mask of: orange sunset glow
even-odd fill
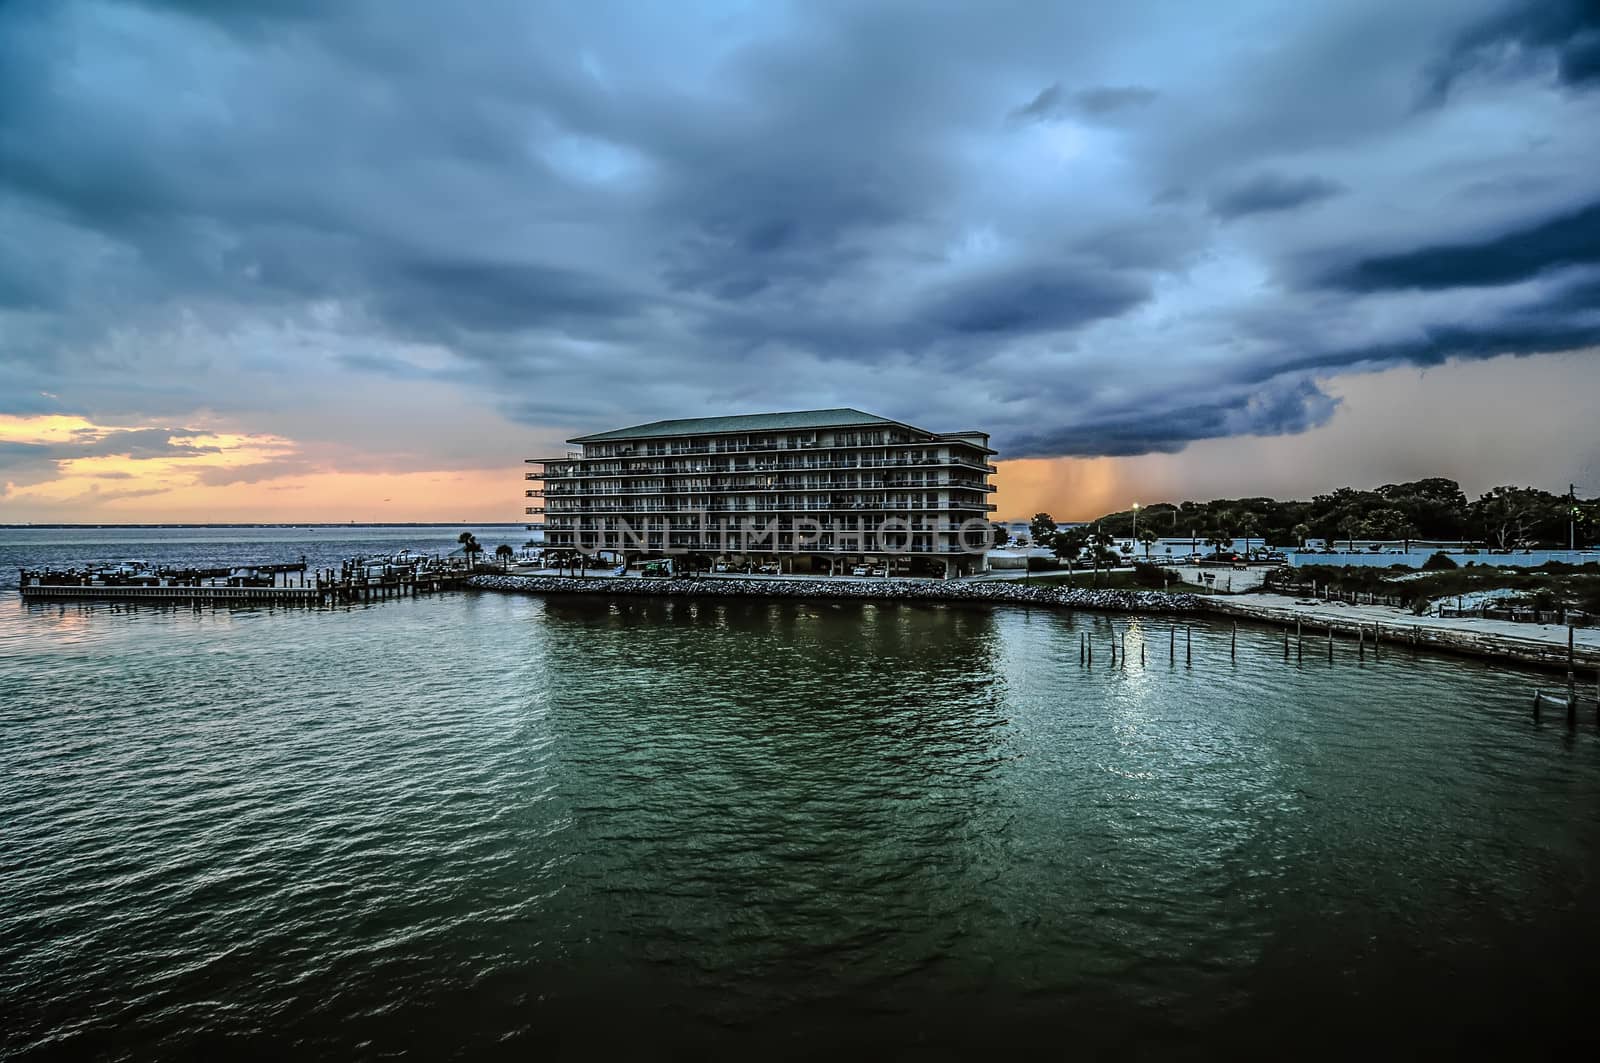
[[[516,520],[522,470],[499,468],[437,468],[391,472],[345,471],[309,459],[294,441],[280,436],[212,430],[168,434],[158,426],[102,426],[82,417],[52,415],[37,417],[0,416],[0,444],[41,448],[43,470],[27,481],[7,480],[0,496],[0,517],[9,520],[25,512],[27,521],[216,522],[267,521],[431,521]],[[117,449],[118,439],[142,437],[149,432],[165,436],[171,453],[148,453]]]
[[[515,425],[461,402],[433,423],[420,417],[385,435],[382,451],[361,441],[377,437],[382,425],[353,420],[347,440],[303,442],[291,432],[250,431],[212,416],[191,416],[181,431],[148,422],[108,426],[79,415],[0,416],[0,448],[35,454],[0,481],[0,523],[156,522],[523,522],[525,456],[555,452],[565,430],[536,431]],[[1176,452],[1120,457],[998,459],[996,518],[1021,519],[1043,510],[1060,519],[1086,520],[1139,503],[1252,495],[1299,498],[1347,484],[1371,486],[1409,476],[1450,475],[1475,492],[1518,478],[1530,450],[1579,476],[1600,464],[1600,441],[1582,429],[1589,416],[1586,353],[1528,359],[1506,357],[1419,369],[1403,367],[1331,378],[1324,385],[1340,404],[1327,424],[1296,435],[1202,440]],[[1507,422],[1501,396],[1514,386],[1541,415],[1537,422]]]

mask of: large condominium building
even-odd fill
[[[569,439],[576,450],[562,457],[528,459],[539,471],[530,471],[529,514],[543,516],[546,548],[636,558],[690,554],[734,564],[776,564],[782,571],[841,572],[867,564],[876,572],[955,576],[985,569],[992,511],[988,435],[981,432],[936,433],[852,408],[669,420]]]

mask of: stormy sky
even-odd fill
[[[1595,391],[1600,366],[1600,3],[1463,0],[1170,3],[407,3],[388,0],[10,0],[0,13],[0,520],[279,514],[369,518],[517,518],[520,456],[550,452],[568,435],[665,417],[850,405],[939,429],[987,429],[1006,458],[1055,463],[1027,481],[1073,516],[1074,469],[1107,468],[1123,493],[1169,489],[1138,470],[1225,451],[1242,471],[1230,480],[1197,463],[1167,480],[1257,495],[1247,470],[1277,446],[1353,425],[1347,447],[1379,434],[1391,465],[1314,445],[1281,493],[1402,476],[1419,451],[1450,461],[1487,432],[1506,474],[1527,482],[1596,475],[1600,446],[1583,404],[1541,401],[1522,369],[1554,398]],[[1454,407],[1418,399],[1361,431],[1384,393],[1360,380],[1457,380]],[[1568,454],[1527,426],[1555,420]]]

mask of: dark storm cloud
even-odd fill
[[[1197,440],[1244,434],[1274,435],[1300,432],[1324,423],[1334,410],[1336,402],[1307,378],[1287,377],[1267,381],[1254,388],[1200,403],[1185,402],[1177,396],[1165,395],[1157,403],[1171,411],[1149,424],[1141,414],[1141,404],[1114,403],[1103,406],[1093,402],[1069,424],[1055,426],[1047,424],[1017,438],[1007,453],[1011,456],[1128,456],[1151,452],[1174,452]]]
[[[432,262],[411,264],[386,272],[372,303],[387,320],[432,334],[440,330],[505,332],[534,326],[574,331],[603,330],[609,323],[637,312],[641,301],[614,284],[571,270],[529,263]]]
[[[172,425],[188,411],[255,411],[322,395],[292,383],[340,373],[390,385],[466,389],[532,427],[578,431],[696,412],[856,404],[910,420],[982,424],[1011,455],[1134,453],[1221,435],[1302,431],[1331,412],[1317,377],[1348,368],[1588,343],[1593,311],[1566,273],[1595,264],[1595,212],[1573,188],[1599,169],[1588,6],[1435,0],[1277,5],[1261,0],[1176,12],[1170,6],[993,4],[593,5],[484,0],[464,12],[435,4],[74,0],[0,6],[0,413],[86,412]],[[155,451],[186,445],[171,435],[122,441]],[[1460,286],[1487,289],[1467,307],[1448,298]],[[1432,85],[1436,106],[1418,112],[1417,85]]]
[[[954,333],[1014,335],[1069,329],[1102,318],[1115,317],[1148,297],[1148,286],[1105,269],[1046,264],[1023,266],[1000,274],[971,281],[929,307],[928,318]]]
[[[1339,193],[1343,188],[1337,182],[1313,176],[1295,177],[1272,173],[1262,173],[1220,189],[1211,199],[1212,210],[1220,217],[1228,219],[1251,214],[1289,210],[1326,199]]]
[[[1154,101],[1158,95],[1154,90],[1136,86],[1104,87],[1083,90],[1075,94],[1075,102],[1084,113],[1095,115],[1109,114],[1128,109],[1146,106]]]
[[[1028,103],[1013,110],[1009,116],[1016,121],[1033,121],[1067,117],[1077,114],[1092,116],[1101,116],[1149,105],[1159,94],[1150,88],[1135,86],[1104,86],[1081,90],[1068,94],[1057,81],[1045,87]]]
[[[1526,356],[1578,350],[1600,346],[1600,272],[1593,272],[1518,304],[1509,306],[1478,323],[1465,316],[1458,321],[1428,322],[1393,340],[1354,346],[1334,347],[1257,368],[1256,376],[1263,381],[1274,372],[1328,372],[1400,364],[1435,366],[1454,358],[1480,359],[1503,355]]]
[[[1409,288],[1430,289],[1514,284],[1563,267],[1600,264],[1600,200],[1586,206],[1486,240],[1419,248],[1396,254],[1363,259],[1328,276],[1328,284],[1359,292]]]
[[[1454,39],[1445,54],[1434,63],[1428,85],[1430,102],[1440,102],[1462,78],[1481,73],[1520,74],[1536,70],[1541,63],[1553,65],[1556,78],[1566,86],[1583,87],[1600,83],[1600,5],[1591,0],[1521,0],[1468,27]]]

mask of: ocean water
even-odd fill
[[[1192,668],[1170,621],[1007,608],[776,602],[533,598],[469,592],[314,610],[23,603],[0,590],[0,1055],[28,1058],[376,1057],[810,1055],[826,1047],[917,1059],[1019,1048],[1164,1059],[1250,1050],[1298,1055],[1481,1048],[1528,1052],[1594,1036],[1586,1019],[1600,955],[1600,743],[1592,717],[1570,732],[1558,713],[1531,720],[1531,690],[1551,677],[1404,650],[1358,661],[1351,645],[1286,663],[1277,631],[1243,628],[1234,662],[1224,628],[1195,624]],[[0,531],[0,565],[99,559],[329,561],[368,549],[451,549],[456,529],[193,531]],[[1109,643],[1126,635],[1131,663],[1110,668]],[[486,544],[520,539],[516,529],[480,530]],[[1078,663],[1082,635],[1096,641],[1093,667]]]

